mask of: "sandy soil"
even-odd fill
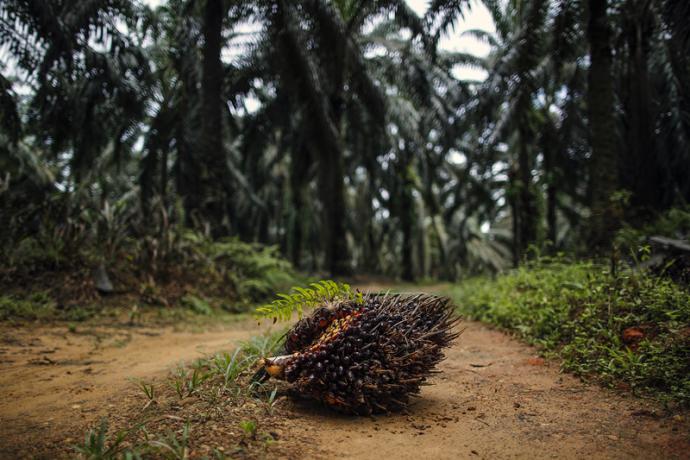
[[[202,332],[180,332],[171,327],[157,328],[100,326],[87,328],[84,332],[71,332],[65,327],[39,327],[28,325],[19,329],[3,326],[0,331],[0,458],[12,458],[21,444],[30,445],[47,440],[54,442],[64,441],[60,437],[75,425],[86,424],[115,411],[126,400],[132,398],[136,385],[132,383],[132,379],[147,379],[164,376],[179,364],[192,361],[212,352],[234,348],[239,341],[261,332],[254,321],[244,321]],[[66,443],[74,443],[75,439],[68,439]]]
[[[669,413],[653,403],[583,383],[559,372],[557,364],[539,358],[534,349],[479,323],[465,322],[463,334],[441,365],[441,370],[407,414],[359,418],[336,415],[313,405],[290,401],[282,402],[276,417],[282,417],[279,443],[290,447],[290,442],[301,445],[281,452],[299,452],[299,458],[417,459],[422,458],[690,458],[690,427],[687,414]],[[200,333],[144,328],[94,329],[85,334],[69,332],[65,327],[0,328],[0,459],[31,455],[30,446],[63,446],[77,442],[71,436],[97,421],[100,416],[117,413],[123,406],[141,405],[141,395],[134,390],[130,378],[160,378],[181,361],[189,361],[209,352],[231,349],[237,341],[259,332],[255,323],[247,321]]]
[[[525,458],[690,458],[690,430],[685,417],[664,415],[658,407],[635,398],[623,397],[593,385],[585,385],[573,377],[559,373],[557,364],[546,362],[535,354],[535,350],[479,323],[464,323],[465,331],[442,365],[443,373],[433,379],[409,414],[365,419],[335,417],[323,411],[306,409],[300,429],[314,434],[322,458],[394,459],[447,459],[470,458],[500,459]]]

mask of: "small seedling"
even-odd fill
[[[176,377],[171,383],[171,387],[175,390],[180,399],[184,398],[185,394],[184,389],[184,384],[183,380],[178,377]]]
[[[141,312],[137,304],[134,304],[130,310],[128,314],[128,321],[130,326],[134,326],[138,320],[141,316]]]
[[[248,367],[253,367],[260,358],[274,355],[277,350],[282,346],[284,337],[284,331],[280,331],[269,335],[257,336],[253,336],[249,341],[241,342],[241,348]]]
[[[242,349],[238,347],[232,355],[228,353],[216,354],[214,358],[213,358],[214,372],[223,376],[225,386],[235,383],[238,378],[247,368],[247,359],[240,356]]]
[[[180,460],[185,460],[189,458],[189,450],[188,446],[190,429],[190,425],[188,421],[184,426],[181,439],[178,439],[176,435],[172,432],[168,432],[165,436],[157,440],[151,441],[148,443],[152,446],[168,452],[173,459]]]
[[[107,418],[102,418],[98,427],[90,430],[87,433],[83,444],[74,446],[74,450],[78,453],[87,458],[96,458],[101,459],[110,458],[116,449],[117,443],[113,443],[110,447],[106,446],[107,439],[108,423]]]
[[[187,396],[190,396],[197,392],[200,387],[211,375],[207,373],[203,373],[200,369],[197,368],[193,370],[191,377],[187,381]]]
[[[82,458],[98,460],[112,460],[121,458],[132,459],[142,458],[135,448],[131,449],[124,449],[123,443],[130,434],[140,430],[144,427],[144,423],[141,423],[124,430],[117,432],[114,439],[109,442],[108,435],[108,421],[106,417],[101,418],[98,428],[90,429],[85,436],[85,440],[83,444],[73,446],[73,448]]]
[[[190,375],[188,371],[181,367],[177,369],[176,373],[172,377],[172,381],[168,383],[176,392],[180,398],[191,396],[197,392],[205,381],[211,377],[211,373],[205,372],[202,370],[202,366],[197,363],[197,365],[193,370]]]
[[[155,389],[153,383],[147,383],[140,379],[131,379],[131,381],[135,383],[142,391],[144,393],[148,400],[143,409],[145,409],[151,405],[156,403],[155,394]]]
[[[240,427],[243,431],[247,437],[256,440],[257,430],[258,427],[256,422],[252,420],[244,420],[239,423]]]
[[[269,395],[268,393],[268,397],[264,399],[258,399],[258,400],[268,415],[272,416],[277,406],[278,401],[276,398],[278,389],[276,386]]]

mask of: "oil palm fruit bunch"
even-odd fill
[[[459,334],[452,329],[459,320],[449,299],[428,295],[356,294],[327,300],[310,315],[297,322],[286,334],[284,355],[262,359],[263,375],[288,381],[297,393],[322,402],[341,412],[359,414],[377,413],[403,409],[408,405],[411,396],[417,395],[436,365],[444,358],[444,351]]]

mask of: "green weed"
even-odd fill
[[[275,411],[278,401],[276,398],[278,389],[276,386],[265,398],[259,398],[258,400],[260,404],[268,415],[273,415]]]
[[[193,395],[210,376],[211,374],[205,373],[201,370],[197,368],[193,370],[190,376],[187,381],[187,395],[189,396]]]
[[[193,395],[199,391],[203,383],[210,378],[212,374],[204,370],[204,364],[197,364],[191,371],[181,366],[173,373],[169,381],[169,385],[174,389],[178,396],[182,399]]]
[[[252,420],[244,420],[239,423],[240,427],[246,436],[253,439],[256,439],[258,427],[256,422]]]
[[[89,460],[111,460],[120,459],[131,460],[140,459],[141,455],[137,448],[125,448],[123,444],[126,439],[132,434],[142,428],[143,424],[138,424],[128,429],[117,432],[112,440],[108,438],[108,421],[105,417],[100,420],[99,426],[94,429],[89,430],[85,436],[84,443],[73,447],[80,459]]]
[[[669,280],[649,275],[643,272],[627,271],[613,275],[604,267],[591,262],[573,262],[557,258],[539,260],[492,280],[485,278],[472,279],[450,289],[448,293],[453,297],[465,315],[515,332],[526,341],[539,346],[547,353],[562,358],[563,368],[581,376],[591,376],[610,386],[623,383],[639,394],[649,394],[666,401],[690,405],[690,294]]]
[[[260,358],[274,355],[282,346],[284,337],[284,331],[271,334],[258,336],[254,336],[249,340],[240,343],[241,348],[244,355],[248,361],[248,366],[253,366]]]
[[[224,385],[227,388],[230,384],[234,384],[243,372],[247,370],[249,366],[249,358],[241,356],[242,348],[238,348],[231,354],[226,352],[216,354],[211,360],[215,372],[223,377]]]
[[[156,394],[154,385],[152,383],[148,383],[140,379],[131,379],[132,382],[136,384],[139,389],[144,393],[147,399],[146,407],[153,403],[155,403],[156,399]]]
[[[33,320],[51,317],[55,314],[55,303],[44,291],[39,291],[29,295],[28,297],[21,299],[14,296],[4,295],[0,296],[0,320],[13,319],[18,319]]]
[[[208,301],[192,294],[186,294],[181,300],[181,304],[186,307],[190,309],[194,312],[201,315],[209,315],[213,314],[213,309]]]
[[[189,450],[188,446],[190,434],[190,425],[188,421],[184,426],[181,438],[178,439],[174,432],[169,432],[164,436],[157,440],[149,441],[149,444],[153,447],[159,449],[163,455],[167,458],[178,460],[185,460],[189,458]]]
[[[188,370],[181,363],[172,373],[169,380],[169,385],[173,388],[181,400],[187,396],[188,396],[188,386],[187,382],[188,378]]]

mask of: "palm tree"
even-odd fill
[[[0,39],[7,44],[9,53],[33,91],[27,126],[54,155],[69,151],[71,176],[77,184],[82,181],[93,163],[109,149],[113,149],[113,160],[118,162],[126,148],[121,148],[136,139],[138,122],[143,118],[148,72],[146,58],[138,47],[116,27],[117,20],[132,25],[136,15],[130,2],[109,0],[83,2],[70,0],[37,4],[30,2],[10,0],[0,5]],[[5,90],[4,101],[11,106],[11,99]]]
[[[513,257],[515,265],[524,257],[529,246],[539,244],[541,239],[541,210],[538,185],[534,181],[533,172],[537,167],[536,161],[537,155],[536,151],[539,115],[535,106],[535,95],[538,88],[538,79],[546,67],[546,41],[548,14],[548,2],[542,0],[504,3],[489,0],[484,2],[495,23],[496,33],[492,35],[482,31],[471,30],[466,33],[491,44],[492,50],[485,63],[489,75],[478,93],[479,104],[475,109],[478,117],[486,117],[482,112],[489,111],[491,120],[489,144],[505,143],[510,151],[508,179],[510,184],[507,193],[510,202],[513,227]]]
[[[274,73],[278,85],[277,92],[284,95],[298,123],[296,127],[304,132],[296,158],[304,155],[317,164],[317,180],[319,189],[326,267],[333,274],[341,274],[351,271],[347,240],[347,208],[345,182],[348,150],[346,120],[354,103],[368,112],[372,120],[382,127],[385,102],[379,88],[371,79],[362,57],[358,36],[368,17],[376,16],[388,11],[395,11],[397,16],[411,21],[410,12],[402,1],[380,2],[371,5],[365,2],[345,1],[334,3],[313,0],[300,2],[259,2],[254,6],[253,17],[265,25],[263,39],[270,42],[261,57],[272,61],[267,64],[252,64],[265,68]],[[296,205],[301,205],[299,190],[293,190]],[[296,179],[292,184],[298,187],[305,181]],[[359,100],[368,101],[360,105]],[[298,231],[292,235],[302,234]]]
[[[227,210],[226,197],[226,191],[222,185],[227,181],[225,170],[225,157],[223,145],[223,117],[222,88],[224,76],[223,67],[221,60],[221,50],[223,43],[223,24],[226,13],[223,0],[206,0],[203,11],[202,34],[204,39],[202,55],[201,103],[200,113],[201,121],[200,142],[198,153],[199,157],[198,161],[202,164],[201,173],[202,190],[201,195],[203,202],[200,210],[205,218],[209,219],[214,232],[217,236],[222,233],[223,218]],[[228,231],[226,227],[224,234]]]
[[[614,112],[614,94],[611,73],[612,59],[611,55],[610,30],[607,13],[608,1],[589,0],[589,10],[588,35],[591,61],[588,82],[588,109],[592,151],[591,172],[591,241],[595,247],[605,247],[611,240],[615,222],[611,215],[611,197],[618,187],[618,172]]]

